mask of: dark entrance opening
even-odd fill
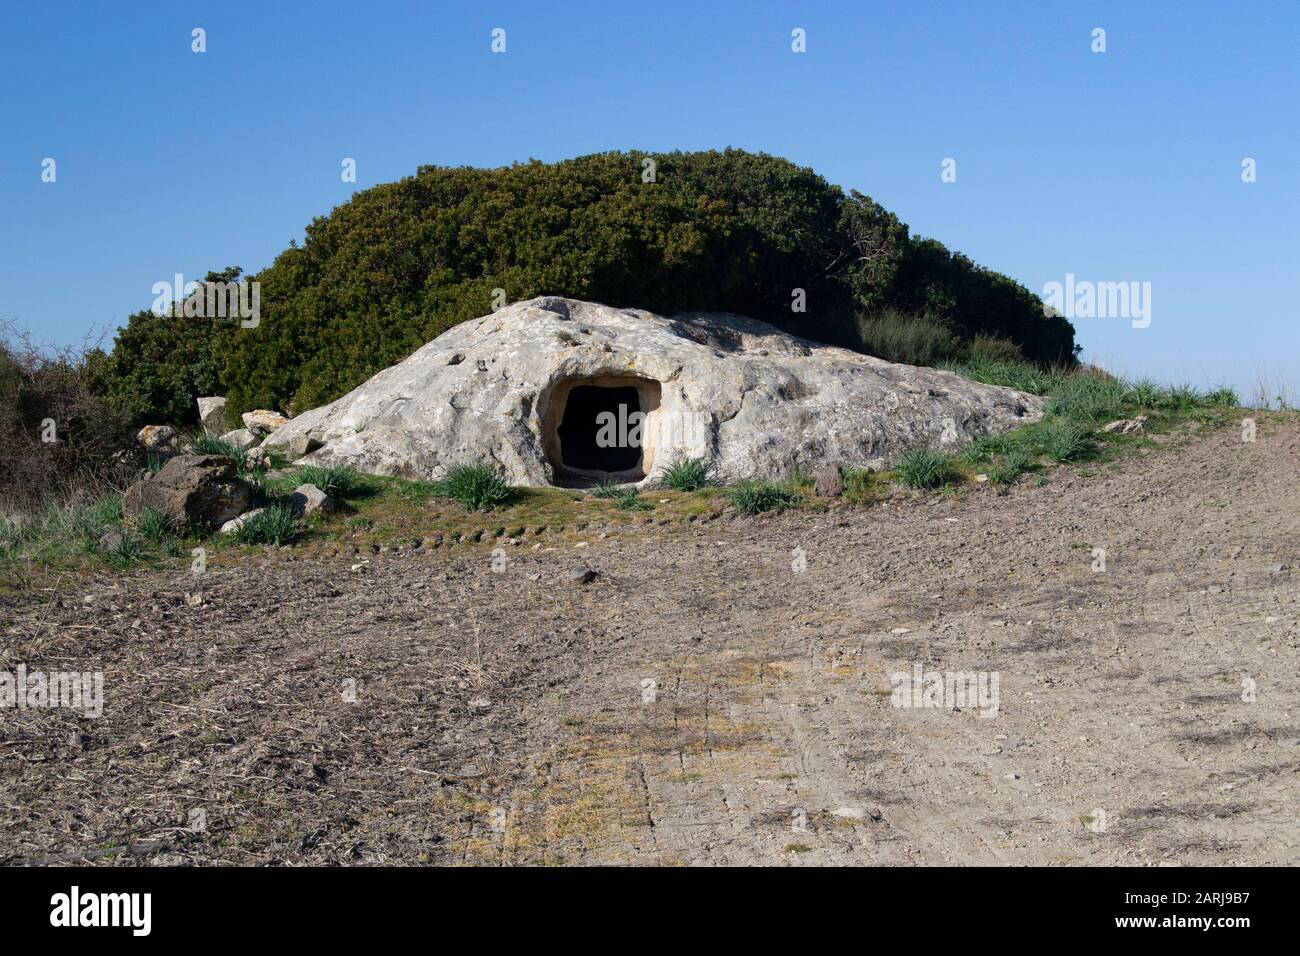
[[[642,412],[638,390],[634,387],[607,387],[580,385],[569,392],[558,434],[563,464],[569,468],[585,471],[626,472],[636,469],[641,461],[642,449],[640,439],[633,445],[626,439],[641,436],[644,427],[636,427],[641,416],[632,417],[634,413]],[[604,448],[598,437],[604,438]],[[612,427],[602,427],[612,422]]]

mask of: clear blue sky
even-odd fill
[[[719,3],[701,2],[276,2],[8,3],[0,16],[0,314],[52,341],[71,342],[93,328],[113,328],[152,302],[153,283],[235,264],[254,272],[354,190],[409,175],[421,164],[498,166],[531,157],[552,160],[603,150],[743,147],[784,156],[875,198],[913,227],[1038,290],[1070,273],[1087,280],[1152,282],[1150,328],[1111,318],[1075,321],[1085,357],[1118,371],[1250,388],[1258,373],[1300,384],[1300,2],[1275,2],[965,2]],[[357,159],[358,183],[340,182],[342,158]],[[489,52],[493,27],[507,29],[507,53]],[[791,53],[790,30],[807,30],[807,54]],[[944,157],[957,159],[957,183],[939,181]],[[194,27],[207,29],[207,53],[190,52]],[[1090,51],[1092,28],[1107,30],[1107,53]],[[1256,159],[1258,182],[1241,182],[1242,158]],[[57,183],[41,183],[43,158],[57,160]]]

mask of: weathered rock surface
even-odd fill
[[[672,317],[555,297],[543,297],[513,304],[493,314],[458,325],[331,404],[303,413],[268,437],[267,447],[284,446],[303,436],[323,443],[306,462],[345,464],[370,473],[434,479],[457,463],[484,461],[498,465],[513,484],[562,484],[576,473],[558,434],[571,390],[580,385],[634,390],[648,414],[634,480],[652,480],[657,468],[679,456],[704,457],[724,478],[785,477],[796,467],[809,470],[828,461],[858,467],[878,459],[892,460],[910,448],[956,449],[977,436],[1008,430],[1041,418],[1043,400],[1027,393],[972,382],[950,372],[902,365],[793,337],[763,322],[728,314],[684,313]]]
[[[242,514],[223,523],[219,530],[219,534],[224,535],[234,533],[241,529],[248,520],[264,511],[264,508],[256,508]]]
[[[201,527],[215,527],[239,515],[249,506],[253,496],[252,488],[236,476],[234,465],[228,460],[219,456],[182,454],[172,458],[155,475],[135,483],[126,490],[123,503],[124,516],[133,517],[150,508],[161,512],[178,521],[187,521]]]
[[[204,433],[210,436],[220,436],[225,430],[225,412],[227,400],[222,396],[197,397],[197,408],[201,426]]]
[[[814,490],[817,495],[828,497],[836,497],[843,493],[844,482],[840,467],[836,465],[823,465],[815,469],[813,474],[814,480]]]
[[[165,425],[146,425],[140,429],[137,435],[137,443],[147,452],[164,452],[174,450],[178,435],[176,429]]]
[[[274,432],[289,422],[288,418],[278,412],[264,409],[258,409],[241,414],[244,427],[256,435],[266,435]]]
[[[240,450],[246,450],[258,444],[260,438],[247,428],[241,428],[225,433],[220,436],[221,439],[230,443],[236,448]]]
[[[322,442],[311,436],[304,434],[298,434],[287,442],[276,447],[288,460],[293,461],[303,457],[322,446]]]
[[[329,514],[334,512],[336,506],[332,498],[314,484],[306,483],[297,487],[291,496],[291,503],[294,511],[301,516],[306,517],[318,512]]]

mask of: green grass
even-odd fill
[[[303,484],[312,484],[336,501],[365,495],[373,490],[371,483],[365,477],[350,467],[337,465],[309,465],[296,468],[291,474],[296,486]]]
[[[635,488],[628,488],[621,491],[615,498],[616,507],[620,510],[651,510],[654,506],[641,498]]]
[[[292,541],[300,531],[300,525],[293,509],[286,504],[275,503],[267,506],[260,512],[245,519],[234,535],[235,541],[241,544],[267,544],[279,546]]]
[[[1037,434],[1043,452],[1052,460],[1058,463],[1075,462],[1089,457],[1095,446],[1088,432],[1075,422],[1064,418],[1055,418],[1047,420]]]
[[[1033,462],[1031,455],[1023,448],[1013,447],[995,461],[988,473],[989,482],[998,494],[1004,494],[1007,489],[1018,480],[1021,475],[1030,468]]]
[[[779,511],[796,505],[803,499],[801,494],[784,483],[760,480],[745,480],[737,483],[726,491],[727,497],[740,514],[751,515],[774,510]]]
[[[186,448],[191,453],[201,455],[215,455],[231,459],[241,466],[246,460],[246,452],[229,441],[218,437],[205,434],[197,434],[189,439]]]
[[[917,489],[930,489],[938,487],[948,481],[950,476],[949,459],[942,454],[924,449],[914,449],[904,454],[899,460],[894,469],[894,475],[905,486]]]
[[[601,481],[590,490],[589,494],[596,498],[603,499],[616,499],[622,496],[624,490],[619,483],[610,481]]]
[[[135,530],[144,539],[154,545],[160,545],[175,530],[176,522],[165,513],[152,508],[144,508],[135,519]]]
[[[846,501],[855,505],[869,505],[885,497],[886,491],[878,475],[865,468],[846,467],[842,469],[843,487],[843,496]]]
[[[456,501],[471,511],[489,511],[511,499],[512,489],[495,469],[485,464],[464,464],[450,468],[445,479],[438,483],[438,496]]]
[[[714,484],[712,468],[703,458],[693,457],[683,457],[672,462],[663,469],[658,479],[661,486],[684,492],[691,492],[708,485]]]

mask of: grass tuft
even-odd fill
[[[751,515],[774,510],[779,511],[798,504],[802,497],[799,493],[782,483],[758,480],[749,480],[739,482],[727,491],[727,496],[740,514]]]
[[[466,464],[452,467],[445,478],[438,485],[438,496],[457,501],[470,511],[488,511],[511,498],[512,489],[494,468],[485,464]]]

